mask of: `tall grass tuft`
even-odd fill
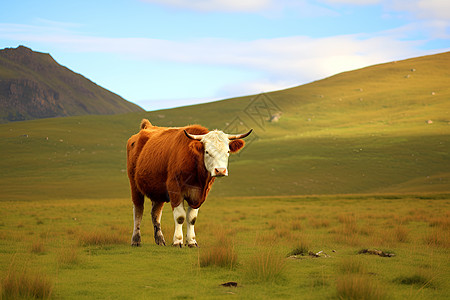
[[[446,216],[436,217],[429,220],[429,224],[431,227],[435,227],[439,226],[443,228],[443,229],[450,230],[450,215],[447,214]]]
[[[64,247],[59,250],[57,258],[58,263],[63,266],[69,266],[78,264],[80,261],[78,249],[78,248],[74,246],[72,247]]]
[[[339,299],[355,299],[377,300],[386,298],[386,294],[383,288],[369,277],[361,274],[347,274],[339,277],[336,285],[337,295]]]
[[[0,298],[3,299],[49,299],[51,296],[53,288],[53,283],[48,277],[43,274],[32,272],[27,268],[18,268],[13,261],[5,275],[1,281],[1,285]]]
[[[283,274],[285,267],[285,260],[282,256],[278,255],[272,250],[258,252],[251,258],[246,266],[245,273],[247,277],[250,281],[265,282],[276,282],[283,278]]]
[[[308,255],[309,251],[309,246],[305,241],[301,241],[297,243],[297,244],[291,252],[289,252],[287,256],[296,256],[301,255],[299,256],[304,256]]]
[[[199,263],[200,267],[215,266],[230,268],[231,269],[236,266],[238,261],[237,254],[234,248],[233,244],[227,236],[226,231],[222,230],[215,233],[218,238],[216,242],[213,246],[200,251],[199,254]]]
[[[341,273],[346,274],[363,274],[367,273],[367,270],[361,259],[360,259],[356,257],[348,257],[342,261],[340,265],[340,269]]]
[[[423,239],[424,243],[429,246],[437,247],[450,248],[450,232],[447,230],[435,228],[435,229],[430,232],[427,233]]]
[[[401,225],[399,225],[394,229],[393,233],[393,237],[395,241],[400,242],[407,242],[408,240],[409,230],[405,227]]]
[[[102,231],[98,231],[80,232],[78,237],[79,243],[83,246],[101,246],[119,244],[128,244],[128,237],[125,235],[115,231],[108,231],[104,230]]]
[[[342,214],[338,215],[338,220],[341,225],[336,228],[331,230],[330,232],[335,234],[334,238],[336,242],[342,243],[354,246],[358,245],[360,242],[359,235],[360,231],[358,227],[357,222],[356,216],[346,213],[348,214]]]
[[[310,217],[309,222],[312,228],[318,229],[319,228],[325,228],[330,226],[330,222],[328,219],[320,218],[311,218]]]
[[[44,253],[45,249],[44,244],[42,240],[38,239],[38,240],[33,241],[30,248],[30,252],[34,254],[40,254]]]
[[[302,224],[301,220],[297,219],[292,221],[291,222],[291,229],[295,231],[298,230],[302,230]]]

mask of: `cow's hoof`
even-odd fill
[[[171,244],[173,245],[171,246],[178,248],[182,248],[183,246],[182,242],[178,243]]]
[[[192,243],[187,245],[189,246],[187,247],[192,248],[198,248],[198,244],[196,243]]]
[[[139,234],[137,234],[132,237],[131,246],[135,246],[137,247],[141,245],[141,238]]]
[[[155,242],[157,245],[166,246],[166,244],[165,240],[163,236],[156,236],[155,238]]]

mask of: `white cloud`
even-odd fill
[[[142,0],[140,1],[152,3],[184,9],[188,9],[198,11],[215,11],[238,12],[250,12],[261,11],[266,9],[270,6],[273,0],[231,0]]]
[[[386,1],[386,6],[391,7],[395,10],[411,12],[413,14],[417,17],[423,19],[432,19],[445,20],[448,22],[450,19],[450,1],[446,0],[395,0],[391,2]]]
[[[337,13],[317,3],[319,1],[311,0],[142,0],[140,1],[178,9],[185,9],[193,11],[206,12],[220,12],[243,13],[255,13],[263,15],[269,18],[280,17],[286,9],[293,11],[295,11],[298,15],[307,17],[318,16],[336,16]],[[369,2],[373,0],[365,0]]]
[[[318,0],[318,1],[330,4],[362,5],[369,5],[380,4],[388,11],[403,12],[412,13],[414,17],[422,19],[427,19],[450,20],[450,0]]]
[[[57,48],[72,52],[111,53],[130,60],[161,61],[181,64],[190,64],[202,66],[225,66],[254,72],[261,74],[262,81],[270,81],[266,86],[285,84],[298,84],[331,75],[339,72],[362,67],[372,64],[398,59],[424,53],[417,50],[421,41],[403,41],[398,39],[402,31],[390,31],[382,32],[373,38],[363,35],[344,35],[320,38],[301,36],[243,41],[229,39],[209,38],[196,39],[185,41],[178,41],[144,38],[114,38],[98,37],[49,31],[44,27],[28,26],[9,24],[0,24],[0,38],[31,41],[48,43]]]
[[[322,0],[322,2],[324,2],[332,4],[341,4],[358,5],[370,5],[379,3],[383,0]]]

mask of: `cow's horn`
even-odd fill
[[[202,139],[204,135],[197,135],[189,134],[185,129],[184,131],[185,135],[189,138],[195,140],[201,141],[201,139]]]
[[[232,140],[244,138],[248,136],[253,130],[254,129],[251,129],[246,133],[238,135],[229,135],[228,138],[230,140]]]

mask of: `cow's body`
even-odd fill
[[[236,152],[245,145],[242,140],[235,138],[224,145],[224,136],[230,136],[219,131],[209,132],[206,128],[196,125],[177,128],[170,128],[153,126],[149,121],[144,119],[141,124],[141,129],[139,133],[132,136],[127,142],[127,166],[134,209],[134,229],[132,239],[132,245],[140,246],[140,225],[142,218],[144,206],[144,195],[152,200],[152,221],[154,226],[155,242],[160,245],[165,245],[165,241],[162,233],[160,224],[162,208],[165,202],[170,202],[173,210],[175,225],[175,231],[173,245],[182,247],[183,242],[182,225],[187,217],[187,246],[198,246],[195,237],[194,226],[197,216],[198,209],[205,200],[216,176],[225,176],[229,173],[222,162],[225,158],[210,160],[211,149],[216,150],[217,156],[224,151],[221,147],[227,147],[229,152]],[[187,213],[184,209],[184,199],[188,206]],[[209,166],[212,164],[221,164],[221,167]],[[228,162],[228,153],[225,161]]]

